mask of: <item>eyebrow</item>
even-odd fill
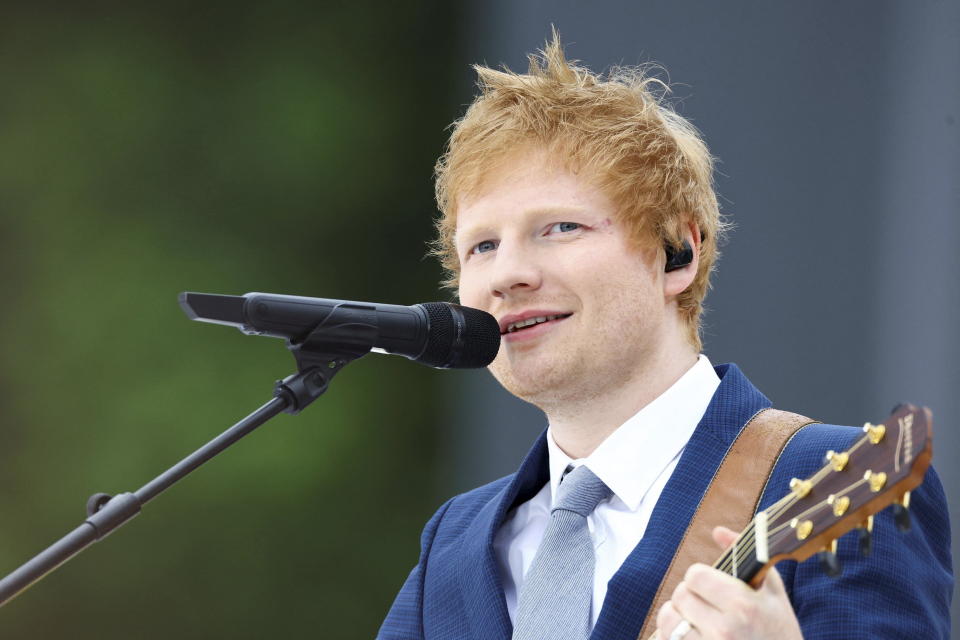
[[[589,214],[589,209],[577,206],[559,205],[548,205],[550,206],[537,207],[524,211],[524,215],[534,219],[549,216],[558,216],[569,215],[580,216],[585,214]],[[495,233],[494,227],[486,224],[480,224],[456,229],[453,237],[455,246],[459,246],[463,242],[467,240],[471,241],[479,237]]]
[[[462,230],[458,229],[453,236],[454,245],[459,249],[461,244],[468,243],[472,245],[478,238],[495,233],[491,226],[475,226]]]

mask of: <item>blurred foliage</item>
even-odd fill
[[[0,12],[0,291],[0,575],[5,575],[81,522],[89,493],[133,491],[268,399],[275,381],[295,368],[281,341],[245,337],[234,329],[189,322],[176,303],[182,289],[237,294],[255,290],[408,304],[437,298],[438,266],[423,258],[433,215],[431,171],[453,113],[454,3],[255,3],[132,3],[83,6],[4,5]],[[329,393],[298,417],[279,416],[161,496],[107,540],[95,545],[0,610],[1,638],[371,638],[416,556],[419,528],[440,501],[434,476],[439,409],[427,402],[443,374],[396,358],[371,357],[350,365],[332,384]]]

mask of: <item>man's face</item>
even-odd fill
[[[656,361],[656,349],[667,319],[662,266],[655,268],[657,251],[632,248],[623,228],[615,220],[615,205],[585,179],[547,162],[546,153],[534,151],[517,154],[486,179],[479,194],[459,201],[455,244],[461,265],[460,298],[462,304],[482,309],[498,318],[503,339],[499,353],[490,370],[508,391],[545,409],[558,403],[588,399],[627,384]]]

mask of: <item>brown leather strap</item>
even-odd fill
[[[756,413],[743,428],[735,441],[728,450],[689,524],[682,540],[660,585],[637,640],[648,638],[656,629],[656,617],[661,607],[670,597],[689,566],[697,562],[712,564],[722,553],[712,539],[712,529],[720,524],[738,532],[746,528],[753,517],[769,476],[783,449],[792,436],[801,428],[816,421],[799,415],[773,409],[766,409]]]

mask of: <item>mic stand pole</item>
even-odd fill
[[[87,501],[87,519],[75,529],[5,577],[0,582],[0,607],[30,586],[92,544],[100,540],[138,514],[145,504],[197,468],[281,412],[296,414],[325,392],[330,379],[350,361],[367,353],[367,349],[353,348],[343,345],[333,353],[325,348],[323,354],[310,348],[330,345],[317,327],[304,341],[298,343],[288,342],[288,348],[293,352],[298,364],[299,372],[275,383],[274,398],[215,438],[133,493],[122,493],[114,496],[104,493],[93,494]]]

